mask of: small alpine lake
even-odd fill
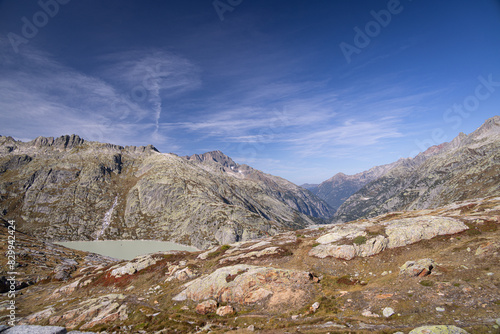
[[[150,240],[97,240],[95,241],[79,241],[53,242],[56,244],[73,249],[90,252],[119,259],[130,260],[138,256],[156,252],[177,250],[182,251],[199,251],[195,247],[178,244],[173,242]]]

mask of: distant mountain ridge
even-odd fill
[[[220,151],[212,151],[200,155],[196,154],[189,157],[184,157],[189,161],[193,161],[203,168],[212,172],[221,172],[236,178],[250,180],[264,184],[267,188],[268,194],[278,199],[298,211],[312,217],[327,218],[334,214],[332,209],[324,202],[320,198],[288,181],[278,176],[264,173],[245,164],[238,164]],[[293,196],[290,196],[290,192],[293,192]],[[308,201],[312,201],[313,205]]]
[[[309,190],[330,205],[335,211],[352,195],[359,190],[365,185],[381,176],[391,169],[398,165],[400,161],[390,164],[374,167],[366,171],[358,173],[354,175],[347,175],[343,173],[337,173],[331,178],[318,185],[313,185],[309,187]]]
[[[76,135],[53,138],[39,137],[26,143],[0,135],[0,217],[16,219],[20,230],[33,235],[42,235],[48,240],[135,239],[154,239],[174,241],[203,248],[213,245],[251,239],[327,221],[344,222],[394,211],[432,208],[467,199],[500,196],[500,116],[494,116],[469,135],[461,133],[450,142],[431,147],[413,158],[403,159],[351,176],[339,173],[319,185],[306,185],[311,191],[297,186],[286,180],[237,163],[220,151],[181,157],[174,154],[162,154],[152,145],[136,147],[85,141]]]
[[[456,201],[479,197],[496,196],[500,195],[500,179],[498,175],[500,168],[500,115],[489,119],[480,127],[469,135],[461,133],[450,142],[433,146],[413,158],[401,159],[391,164],[375,167],[367,171],[349,176],[340,173],[310,190],[319,197],[325,200],[332,208],[337,210],[333,222],[345,222],[364,217],[370,217],[392,211],[433,208]]]
[[[33,235],[43,235],[46,240],[136,239],[154,239],[174,241],[202,248],[274,234],[278,232],[305,227],[332,216],[334,212],[328,205],[308,191],[278,177],[269,175],[245,165],[240,165],[219,151],[185,157],[180,157],[174,154],[162,154],[153,146],[124,146],[86,141],[75,134],[54,138],[39,137],[30,142],[19,142],[10,137],[0,137],[0,216],[16,219],[20,230]]]

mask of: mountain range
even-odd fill
[[[467,199],[500,196],[500,165],[500,116],[494,116],[468,136],[462,133],[450,142],[431,147],[413,158],[400,159],[390,164],[375,167],[354,175],[337,174],[318,185],[306,185],[300,187],[284,179],[235,162],[220,151],[181,157],[171,153],[162,154],[153,146],[124,146],[87,141],[76,135],[68,135],[57,138],[39,137],[29,142],[21,142],[10,137],[0,136],[0,213],[3,218],[16,219],[20,230],[31,235],[42,235],[46,241],[56,241],[110,239],[152,239],[173,241],[205,249],[217,244],[224,244],[253,239],[320,223],[341,223],[395,211],[428,209]]]
[[[470,135],[461,134],[450,142],[435,146],[418,155],[354,175],[338,174],[319,185],[308,185],[313,192],[282,179],[237,163],[219,151],[183,157],[158,152],[153,146],[127,147],[86,141],[75,135],[21,142],[9,137],[0,137],[0,253],[12,252],[11,218],[15,223],[15,273],[3,266],[0,272],[0,332],[11,333],[104,333],[198,333],[202,332],[247,333],[333,333],[497,333],[500,323],[500,242],[500,197],[498,172],[500,161],[500,116],[488,120]],[[93,240],[98,239],[155,239],[175,241],[205,249],[196,252],[172,251],[153,253],[123,261],[50,243],[57,240]],[[3,326],[12,315],[10,294],[15,295],[16,326]]]
[[[145,239],[169,240],[201,248],[271,235],[287,230],[302,228],[332,216],[333,212],[329,206],[310,192],[276,176],[269,175],[245,165],[239,165],[219,151],[185,157],[161,153],[152,146],[141,147],[121,146],[86,141],[75,134],[55,138],[38,137],[30,142],[17,141],[10,137],[0,137],[0,213],[5,217],[16,220],[20,230],[33,235],[43,235],[46,240]]]
[[[0,272],[0,332],[5,333],[207,333],[261,333],[266,334],[305,333],[397,333],[498,333],[500,306],[500,197],[459,202],[431,210],[397,212],[343,224],[332,224],[282,233],[259,239],[223,245],[204,251],[191,252],[173,251],[153,253],[122,261],[52,244],[21,232],[16,231],[16,281],[10,282],[12,273]],[[9,329],[2,325],[10,315],[8,293],[15,283],[16,327]],[[8,252],[8,228],[0,223],[0,253]]]
[[[374,167],[366,171],[353,175],[337,174],[318,185],[304,185],[313,193],[327,202],[336,212],[332,221],[337,223],[370,217],[393,211],[428,209],[467,199],[500,195],[500,179],[498,171],[500,170],[500,115],[489,119],[475,131],[468,135],[461,133],[450,142],[434,146],[412,158],[400,159],[390,164]]]

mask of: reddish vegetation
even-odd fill
[[[99,277],[94,283],[96,285],[100,285],[106,287],[110,286],[114,286],[122,288],[125,287],[131,283],[134,279],[136,275],[137,274],[131,275],[125,275],[121,277],[117,277],[113,276],[108,272]]]

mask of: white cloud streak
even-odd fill
[[[0,56],[4,60],[8,60],[9,67],[0,65],[1,76],[0,81],[0,132],[19,138],[25,138],[31,134],[35,137],[39,135],[49,136],[76,133],[89,140],[93,140],[125,144],[133,142],[142,145],[151,143],[156,144],[165,142],[167,137],[158,132],[162,109],[162,100],[191,89],[198,87],[200,83],[196,73],[186,60],[166,53],[156,52],[152,56],[140,58],[140,54],[126,54],[116,55],[114,62],[109,56],[108,60],[114,67],[108,64],[105,71],[101,71],[99,76],[81,72],[58,62],[50,55],[32,48],[22,54],[22,58],[14,58],[5,47]],[[137,94],[143,94],[142,100]],[[171,149],[178,149],[172,145]]]
[[[245,148],[256,146],[255,151],[262,151],[267,144],[278,145],[282,150],[292,152],[299,157],[352,157],[358,155],[360,148],[384,146],[388,140],[403,137],[405,132],[401,130],[403,119],[417,110],[416,102],[426,94],[406,94],[402,91],[394,95],[394,88],[378,86],[379,95],[374,91],[352,99],[357,93],[356,89],[334,92],[308,93],[282,100],[282,108],[253,107],[246,105],[249,100],[244,98],[245,104],[234,101],[235,105],[231,108],[225,109],[226,103],[222,105],[213,104],[200,116],[193,120],[168,123],[162,123],[160,127],[201,135],[225,145],[237,145],[245,144]],[[257,87],[248,93],[249,96],[261,96],[266,87]],[[284,91],[299,91],[300,87],[295,88],[288,85]],[[253,104],[257,105],[259,100],[255,99]]]
[[[430,93],[408,93],[404,87],[385,85],[383,78],[372,90],[353,86],[336,90],[324,82],[288,82],[264,83],[259,81],[259,76],[243,78],[235,89],[222,90],[208,97],[197,98],[195,94],[187,95],[201,88],[201,69],[185,58],[157,50],[124,52],[104,55],[97,60],[99,64],[92,73],[84,73],[59,63],[52,56],[33,49],[21,60],[14,59],[5,53],[0,55],[10,61],[9,68],[2,69],[5,73],[0,79],[0,131],[24,139],[27,133],[50,136],[76,132],[87,139],[124,144],[136,143],[142,145],[152,143],[174,152],[185,148],[177,143],[189,140],[209,142],[219,148],[244,144],[246,148],[256,147],[259,152],[265,149],[265,145],[279,145],[280,150],[291,152],[300,157],[353,157],[361,147],[378,147],[388,140],[404,136],[401,120],[416,111],[417,102]],[[181,103],[171,113],[164,113],[172,108],[172,101]],[[240,155],[247,149],[234,149]],[[183,112],[185,107],[191,112]]]

